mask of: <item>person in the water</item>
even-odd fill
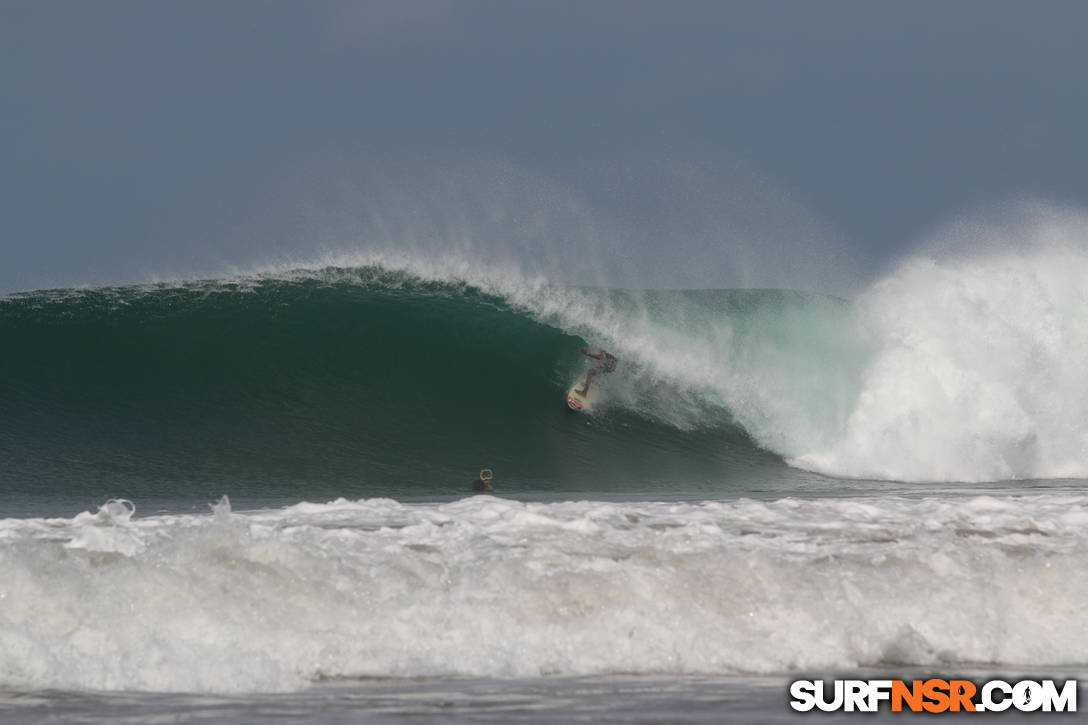
[[[586,395],[589,389],[593,377],[599,373],[610,373],[614,371],[618,364],[618,359],[613,355],[601,348],[597,354],[588,353],[587,348],[580,348],[580,353],[600,362],[596,363],[587,371],[585,383],[581,390],[576,391],[578,395]]]
[[[480,471],[479,478],[471,483],[471,488],[473,492],[488,492],[493,491],[491,483],[493,476],[493,471],[490,469],[484,469]]]

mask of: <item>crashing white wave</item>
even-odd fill
[[[0,687],[213,692],[287,691],[323,678],[457,676],[522,677],[616,673],[719,673],[833,669],[876,664],[928,665],[964,663],[1087,666],[1088,641],[1083,632],[1088,583],[1076,574],[1088,566],[1088,495],[1046,495],[1011,497],[876,498],[685,503],[517,502],[482,496],[442,505],[404,505],[384,499],[297,505],[283,510],[237,514],[223,501],[212,515],[134,516],[123,502],[71,519],[0,520]]]
[[[835,444],[793,457],[796,465],[840,476],[884,478],[919,481],[983,481],[1032,478],[1088,477],[1088,392],[1084,362],[1088,356],[1088,253],[1055,249],[997,255],[958,261],[914,260],[883,281],[858,302],[864,329],[877,351],[863,378],[860,394]]]

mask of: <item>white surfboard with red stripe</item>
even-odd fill
[[[585,384],[585,380],[583,379],[574,384],[567,393],[567,404],[572,410],[579,411],[585,411],[591,408],[596,399],[599,389],[597,385],[592,385],[584,395],[577,392],[582,390]]]

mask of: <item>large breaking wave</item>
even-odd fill
[[[1088,476],[1088,394],[1081,364],[1088,352],[1088,259],[1082,253],[1052,249],[941,262],[922,258],[903,265],[854,301],[776,290],[630,291],[565,286],[433,261],[425,264],[377,259],[215,281],[27,293],[2,298],[0,322],[7,349],[0,363],[0,448],[11,463],[3,473],[9,487],[42,490],[76,478],[89,495],[137,497],[180,486],[205,497],[252,487],[298,501],[300,485],[320,496],[454,491],[483,464],[500,469],[507,483],[545,489],[623,490],[672,482],[724,481],[741,470],[788,464],[838,477],[923,481],[980,481]],[[563,407],[563,393],[582,371],[581,345],[604,346],[621,356],[621,370],[603,380],[604,403],[591,417],[572,416]]]

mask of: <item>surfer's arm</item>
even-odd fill
[[[588,353],[587,348],[581,348],[580,352],[588,357],[593,358],[598,360],[602,359],[605,353],[603,349],[598,352],[600,353],[594,354]]]

